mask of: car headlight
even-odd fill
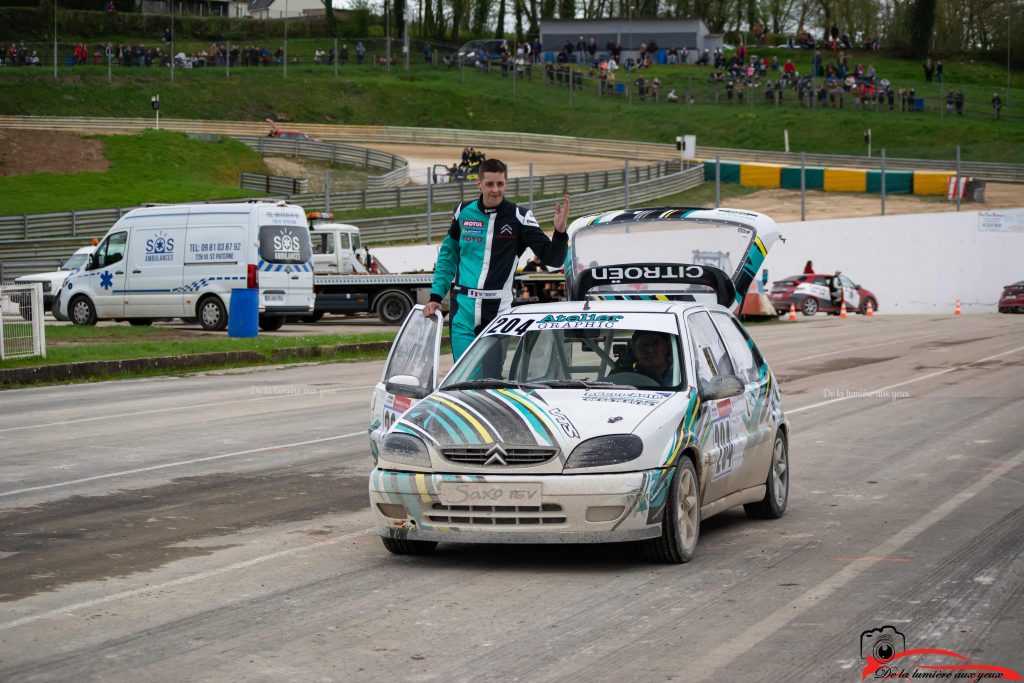
[[[380,458],[388,461],[430,468],[431,464],[429,453],[424,442],[418,437],[398,432],[391,432],[384,437],[381,448]]]
[[[624,463],[639,458],[643,451],[643,442],[638,436],[630,434],[621,434],[593,438],[580,443],[572,452],[565,466],[567,468],[594,467]]]

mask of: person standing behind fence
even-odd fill
[[[923,67],[924,75],[926,82],[931,82],[935,68],[931,58],[926,58]]]
[[[992,107],[994,111],[996,119],[999,120],[1002,106],[1002,102],[1000,97],[998,93],[994,93],[991,101]]]
[[[507,166],[496,159],[483,161],[477,186],[481,193],[480,197],[456,206],[450,227],[439,252],[429,302],[424,308],[424,316],[429,317],[439,310],[444,297],[451,289],[451,335],[453,356],[457,361],[479,333],[499,315],[510,310],[514,294],[512,284],[519,257],[529,247],[546,265],[557,268],[564,265],[568,244],[567,228],[570,200],[567,194],[555,209],[553,239],[546,235],[530,210],[524,210],[504,198],[507,185]]]
[[[356,48],[356,56],[357,64],[363,64],[366,52],[366,49],[362,41],[358,41]]]

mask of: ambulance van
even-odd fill
[[[61,313],[78,325],[93,325],[102,319],[127,320],[136,325],[149,325],[154,319],[178,317],[197,320],[205,330],[223,330],[227,325],[232,290],[238,288],[258,289],[259,325],[264,330],[278,330],[288,315],[310,314],[314,304],[311,244],[303,208],[282,202],[153,206],[132,210],[119,219],[107,233],[84,267],[68,276],[59,297]]]

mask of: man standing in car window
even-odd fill
[[[477,185],[482,195],[477,199],[460,203],[455,209],[451,224],[438,256],[429,302],[424,309],[424,315],[430,317],[438,310],[445,295],[452,289],[450,317],[453,357],[458,360],[479,332],[499,315],[510,310],[514,294],[512,286],[519,258],[528,247],[546,265],[557,268],[564,264],[568,243],[567,228],[570,200],[567,194],[555,208],[553,240],[545,234],[530,210],[524,210],[505,199],[507,184],[507,167],[498,159],[488,159],[481,164]]]

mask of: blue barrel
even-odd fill
[[[236,288],[232,290],[228,320],[228,336],[238,338],[249,338],[258,336],[259,301],[259,290],[254,288]]]

